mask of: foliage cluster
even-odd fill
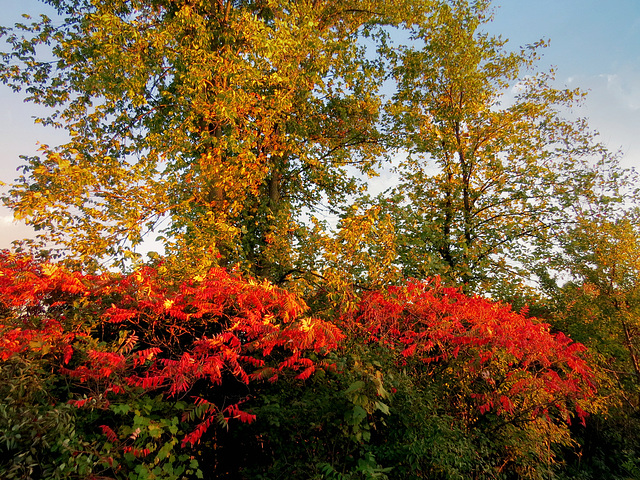
[[[263,283],[249,282],[218,269],[188,283],[165,282],[157,269],[146,268],[128,276],[71,274],[53,263],[40,264],[27,257],[2,252],[2,312],[0,354],[7,403],[3,405],[3,469],[15,478],[47,476],[86,476],[98,467],[118,475],[136,472],[139,478],[181,478],[183,474],[198,472],[196,455],[181,453],[189,445],[197,444],[213,423],[225,425],[232,419],[251,423],[255,417],[240,406],[250,392],[249,384],[260,380],[273,381],[289,372],[302,380],[324,364],[311,358],[335,349],[342,336],[338,328],[326,322],[303,316],[304,304],[290,294]],[[100,442],[96,440],[98,427],[103,434]],[[52,421],[56,427],[51,432],[46,429]]]
[[[582,119],[571,118],[584,93],[555,87],[553,73],[534,70],[544,41],[512,51],[505,39],[483,31],[492,14],[489,0],[45,0],[58,14],[0,29],[9,51],[0,53],[0,81],[51,111],[37,122],[66,129],[70,140],[25,160],[21,174],[1,200],[40,234],[0,257],[0,400],[0,475],[4,478],[296,478],[303,479],[444,478],[630,478],[640,470],[640,326],[638,182],[634,171],[623,169]],[[376,175],[385,160],[399,181],[377,196],[368,195],[364,177]],[[144,261],[138,247],[155,233],[165,249]]]
[[[4,252],[0,280],[2,311],[0,354],[4,379],[2,470],[11,478],[183,478],[237,476],[240,468],[224,459],[234,449],[263,460],[271,472],[309,479],[324,472],[325,478],[372,478],[382,474],[392,477],[456,472],[460,476],[514,471],[524,478],[553,461],[551,450],[540,449],[540,432],[546,434],[545,446],[568,444],[567,429],[573,418],[583,421],[594,393],[593,376],[582,354],[582,347],[560,334],[550,334],[547,326],[500,305],[433,283],[413,283],[364,296],[355,310],[343,314],[333,323],[306,316],[304,302],[286,291],[218,269],[186,282],[172,282],[157,268],[146,267],[127,275],[104,274],[99,276],[69,272],[58,265]],[[419,428],[413,415],[428,409],[426,428],[452,421],[442,436],[476,432],[467,439],[466,462],[459,465],[437,456],[437,444],[423,445],[421,454],[408,455],[415,446],[400,431]],[[473,449],[492,434],[494,439],[484,446],[496,463],[485,466]],[[258,414],[259,423],[239,429],[241,436],[224,432],[233,419],[251,425]]]

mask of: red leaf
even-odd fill
[[[295,377],[298,379],[305,380],[311,376],[315,370],[315,366],[312,366],[308,367],[305,370]]]
[[[64,349],[64,353],[63,362],[65,365],[68,364],[71,359],[73,355],[73,349],[70,345],[66,345]]]
[[[107,438],[111,443],[118,443],[118,438],[114,431],[108,426],[106,425],[101,425],[100,428]]]

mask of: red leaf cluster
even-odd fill
[[[193,402],[182,420],[191,423],[192,429],[182,440],[183,445],[197,443],[216,418],[222,425],[232,419],[250,423],[255,417],[239,407],[244,399],[218,403],[206,393],[224,390],[227,379],[247,384],[264,380],[274,381],[288,372],[303,381],[324,364],[311,359],[337,348],[348,333],[349,339],[371,345],[380,345],[393,354],[397,363],[423,372],[454,377],[450,387],[460,402],[473,408],[476,416],[492,412],[503,416],[536,418],[553,414],[568,422],[573,412],[583,420],[586,403],[594,393],[592,373],[583,356],[584,347],[561,334],[552,334],[548,325],[512,311],[510,307],[478,297],[468,297],[454,289],[444,287],[437,281],[412,283],[366,294],[356,309],[336,320],[337,325],[305,315],[307,305],[291,293],[217,268],[198,278],[180,281],[165,277],[157,268],[145,267],[129,275],[86,275],[8,252],[0,252],[0,361],[9,361],[13,356],[47,358],[51,367],[74,384],[72,403],[78,407],[105,408],[113,396],[153,391],[166,397],[192,398]],[[102,430],[114,445],[118,435],[106,425]],[[144,451],[132,451],[132,455],[145,455]]]
[[[595,393],[593,374],[583,355],[586,347],[573,341],[561,333],[551,334],[549,325],[515,312],[508,306],[479,297],[469,297],[454,289],[443,287],[437,279],[430,282],[413,282],[401,287],[391,287],[383,292],[374,292],[365,296],[356,311],[342,318],[342,327],[368,342],[380,344],[396,354],[397,362],[405,365],[409,362],[428,372],[447,372],[455,376],[455,384],[458,394],[468,399],[481,415],[493,410],[500,415],[548,416],[552,408],[565,421],[571,421],[570,407],[584,422],[584,406]]]
[[[304,316],[306,305],[292,294],[268,284],[247,280],[221,269],[212,270],[204,277],[181,282],[165,278],[157,269],[147,267],[128,275],[106,275],[98,277],[68,272],[55,264],[35,262],[29,257],[2,252],[0,256],[0,307],[3,319],[0,323],[0,361],[28,352],[60,353],[59,372],[78,382],[93,406],[108,407],[108,395],[126,393],[132,389],[157,390],[167,397],[189,395],[199,381],[220,388],[226,377],[231,376],[244,383],[265,379],[274,381],[282,372],[292,371],[301,379],[309,378],[317,366],[307,355],[312,352],[323,354],[336,348],[343,336],[337,327],[327,322]],[[216,412],[222,411],[226,417],[248,422],[254,418],[234,405],[199,412],[204,421],[184,440],[194,444],[206,430]],[[70,401],[79,407],[88,403],[87,397]]]

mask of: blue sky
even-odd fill
[[[622,161],[624,165],[640,167],[640,0],[504,0],[494,2],[495,14],[494,22],[489,25],[490,32],[508,38],[511,48],[532,43],[542,38],[550,40],[550,45],[545,51],[539,70],[547,70],[551,65],[556,68],[557,86],[580,87],[590,92],[583,107],[577,114],[589,118],[591,126],[601,133],[600,139],[612,150],[621,150],[624,155]],[[37,142],[53,145],[65,139],[62,132],[33,125],[32,116],[37,114],[37,108],[22,102],[22,97],[0,84],[0,181],[10,182],[17,176],[16,169],[20,164],[19,155],[34,155],[37,151]],[[20,13],[38,14],[51,12],[50,8],[35,0],[0,0],[0,24],[9,25],[20,20]],[[29,228],[14,222],[10,211],[0,206],[0,249],[9,247],[11,241],[30,234]]]
[[[515,45],[531,43],[540,38],[550,39],[550,43],[540,64],[541,68],[556,67],[558,86],[579,87],[590,92],[583,109],[577,114],[589,118],[591,126],[601,133],[601,139],[612,150],[620,149],[624,153],[623,162],[626,166],[640,166],[640,0],[502,0],[496,10],[494,22],[491,26],[492,32],[501,34]]]

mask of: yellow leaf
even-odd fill
[[[54,275],[59,269],[60,268],[56,265],[48,263],[47,263],[42,266],[42,271],[45,276],[50,277]]]

